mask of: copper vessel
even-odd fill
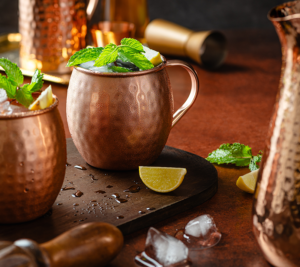
[[[105,47],[107,44],[112,43],[117,44],[115,45],[120,45],[121,40],[124,38],[134,38],[135,31],[135,27],[133,23],[125,22],[115,22],[103,21],[96,24],[91,27],[91,33],[94,45],[94,46],[99,47]]]
[[[171,129],[194,103],[198,93],[198,77],[193,67],[183,61],[175,60],[168,61],[164,59],[162,64],[150,70],[127,73],[99,73],[77,67],[73,70],[70,81],[67,98],[67,120],[74,143],[82,157],[92,166],[105,169],[124,170],[135,169],[142,165],[150,165],[159,155],[164,147]],[[166,70],[167,66],[182,66],[187,70],[191,78],[191,92],[187,100],[180,109],[173,114],[173,96],[169,78]]]
[[[55,103],[48,108],[41,110],[18,113],[14,113],[10,115],[0,115],[0,219],[0,223],[17,223],[32,220],[46,213],[52,206],[60,190],[64,179],[66,159],[66,142],[63,124],[58,109],[58,100],[56,99]]]
[[[145,30],[149,22],[148,8],[147,4],[147,0],[101,0],[101,8],[100,19],[101,21],[118,22],[129,22],[134,24],[136,29],[134,37],[136,39],[143,43],[147,42],[146,41],[144,36]]]
[[[274,25],[281,42],[282,48],[282,71],[280,85],[273,116],[271,120],[270,128],[262,163],[259,173],[257,186],[255,194],[253,210],[253,230],[259,245],[266,259],[272,264],[279,267],[289,267],[300,266],[300,154],[300,42],[300,2],[296,1],[283,4],[272,9],[269,14],[269,18]]]
[[[66,65],[70,57],[77,51],[86,47],[87,22],[92,16],[95,10],[98,0],[90,0],[88,6],[86,6],[86,0],[19,0],[19,30],[22,36],[20,47],[20,67],[26,70],[34,70],[37,68],[43,72],[64,73],[70,72],[70,68],[67,68]]]
[[[180,56],[186,56],[207,68],[212,69],[216,68],[222,65],[226,58],[227,54],[227,42],[225,37],[221,32],[215,31],[204,31],[196,32],[171,22],[160,19],[155,19],[146,27],[145,34],[146,40],[149,47],[164,54]]]

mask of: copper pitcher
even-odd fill
[[[88,7],[85,0],[19,0],[19,30],[22,36],[20,51],[20,65],[22,69],[34,71],[37,68],[43,72],[54,73],[69,73],[71,69],[66,67],[69,58],[77,51],[86,47],[87,22],[92,16],[97,6],[98,0],[90,0]]]
[[[41,110],[16,113],[9,115],[0,115],[0,223],[17,223],[32,220],[46,213],[52,206],[61,188],[64,179],[66,164],[66,142],[63,123],[58,110],[58,100],[56,99],[55,103],[48,108]]]
[[[154,69],[128,73],[98,73],[78,67],[73,69],[69,85],[67,99],[67,121],[73,141],[79,152],[89,165],[99,168],[118,170],[126,170],[135,169],[142,165],[150,165],[158,157],[165,145],[171,129],[193,104],[197,96],[199,83],[197,74],[192,66],[182,61],[176,60],[164,61]],[[187,70],[191,78],[191,92],[187,100],[180,109],[173,114],[173,96],[169,78],[166,69],[170,66],[181,66]]]
[[[269,14],[269,18],[274,25],[281,42],[282,48],[282,71],[280,84],[274,112],[271,122],[261,167],[259,173],[253,208],[253,230],[259,245],[266,259],[272,264],[279,267],[289,267],[300,266],[300,154],[300,41],[300,1],[295,1],[278,6],[272,9]]]

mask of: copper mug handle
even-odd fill
[[[86,11],[88,21],[90,21],[95,11],[99,0],[89,0],[89,1]]]
[[[171,66],[180,66],[187,70],[190,76],[191,80],[191,91],[188,98],[185,102],[173,115],[172,127],[176,126],[175,125],[191,107],[194,103],[197,97],[199,90],[199,81],[197,73],[191,65],[183,61],[179,60],[169,60],[166,65],[167,67]]]

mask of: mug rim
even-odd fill
[[[110,73],[106,73],[98,72],[86,69],[78,66],[74,66],[74,70],[75,69],[83,73],[98,76],[105,77],[103,76],[112,77],[127,77],[138,76],[147,74],[159,71],[164,68],[166,67],[167,62],[166,58],[162,55],[161,54],[162,59],[162,63],[161,63],[157,66],[151,69],[141,71],[137,71],[124,73],[115,73],[117,72]]]
[[[55,100],[53,104],[48,107],[44,109],[37,110],[31,111],[30,110],[23,112],[18,112],[10,114],[11,115],[0,114],[0,120],[12,119],[17,118],[22,118],[35,116],[50,112],[51,111],[58,106],[59,101],[57,97],[58,96],[53,95],[53,97]]]
[[[272,16],[272,12],[276,11],[277,9],[281,8],[281,9],[285,7],[294,5],[299,1],[291,1],[278,5],[274,7],[269,11],[267,16],[270,21],[273,22],[279,22],[288,21],[294,19],[299,19],[300,17],[300,13],[296,13],[292,14],[282,17],[276,17]]]

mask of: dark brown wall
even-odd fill
[[[158,18],[162,18],[182,25],[195,30],[218,29],[233,29],[256,28],[273,28],[267,17],[267,12],[273,7],[283,2],[279,0],[148,0],[150,19]],[[18,30],[18,0],[0,0],[0,33],[15,32]],[[93,20],[93,21],[97,21],[97,13]],[[99,12],[100,5],[98,9]]]

